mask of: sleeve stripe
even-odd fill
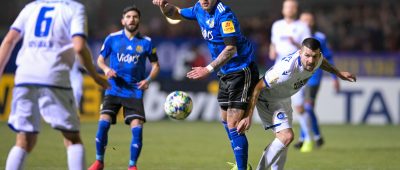
[[[262,78],[267,88],[271,88],[270,87],[268,83],[265,78],[265,76]]]
[[[87,39],[87,35],[86,35],[82,33],[76,33],[78,34],[73,34],[71,37],[79,36],[85,39]]]
[[[15,27],[11,27],[10,29],[14,30],[20,33],[23,32],[21,30]]]

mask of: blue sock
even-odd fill
[[[142,148],[142,126],[136,126],[131,129],[132,133],[132,137],[130,149],[130,159],[129,166],[135,166],[137,162],[139,156]]]
[[[100,120],[98,124],[98,130],[96,136],[96,160],[103,161],[104,159],[105,150],[107,145],[108,139],[108,133],[110,126],[110,122],[109,122],[105,120]]]
[[[224,129],[225,129],[230,142],[232,150],[233,150],[234,146],[233,148],[233,142],[229,132],[229,129],[226,121],[221,121],[224,127]]]
[[[235,128],[231,129],[229,129],[229,133],[233,142],[232,145],[233,145],[233,149],[236,160],[237,166],[238,166],[238,170],[246,170],[247,166],[248,156],[248,142],[246,137],[245,134],[238,134],[237,129]]]
[[[310,119],[313,133],[314,133],[314,136],[318,136],[319,138],[320,134],[320,133],[318,121],[316,116],[314,110],[313,106],[309,104],[306,104],[305,107],[306,112],[309,114]]]
[[[299,141],[304,141],[304,139],[305,135],[303,130],[300,126],[300,130],[299,128],[300,132]]]

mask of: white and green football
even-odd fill
[[[192,110],[193,105],[191,97],[186,93],[182,91],[174,91],[168,95],[164,104],[164,109],[167,115],[171,118],[179,120],[182,120],[189,116]]]

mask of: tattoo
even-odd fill
[[[223,65],[229,61],[237,51],[236,48],[236,46],[231,47],[227,46],[219,55],[214,61],[210,63],[211,66],[215,68],[217,68]]]
[[[228,108],[227,113],[227,117],[233,118],[233,121],[234,119],[236,123],[235,124],[239,122],[242,118],[244,114],[245,110],[234,108]]]
[[[339,71],[324,58],[320,67],[321,69],[328,72],[336,75],[339,76]]]

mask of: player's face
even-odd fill
[[[217,1],[218,0],[199,0],[200,3],[203,10],[210,12],[213,8],[215,5]]]
[[[300,16],[300,21],[304,22],[306,24],[310,27],[313,27],[314,25],[314,18],[312,14],[308,13],[302,13]]]
[[[127,31],[131,32],[135,32],[139,27],[139,23],[140,19],[139,14],[135,11],[131,10],[133,11],[128,11],[128,12],[124,14],[122,20],[121,19],[122,24]]]
[[[285,18],[287,17],[290,18],[295,18],[297,14],[298,6],[297,2],[295,1],[285,1],[283,4],[283,6],[282,13]]]
[[[300,51],[301,61],[302,64],[304,69],[311,72],[312,71],[314,70],[321,56],[321,54],[320,49],[314,50],[314,51],[310,49],[307,47],[303,46]]]

